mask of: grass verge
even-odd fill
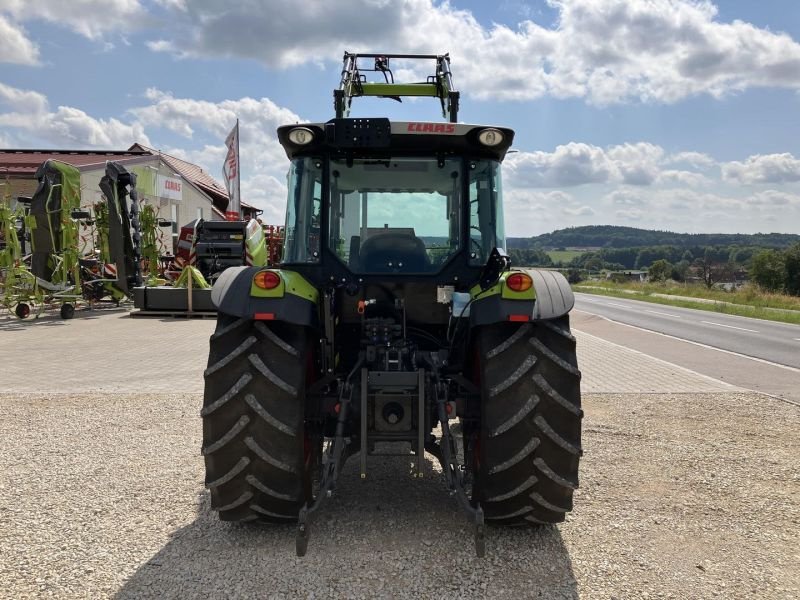
[[[546,252],[554,263],[561,263],[566,264],[574,258],[584,253],[584,251],[580,250],[573,250],[568,249],[564,250],[551,250]]]
[[[766,306],[764,302],[759,305],[754,304],[734,303],[730,299],[720,300],[715,297],[694,296],[699,299],[695,301],[683,298],[658,296],[652,294],[669,294],[663,291],[649,291],[632,289],[627,286],[613,286],[601,285],[595,286],[593,281],[590,285],[573,285],[574,291],[614,297],[633,299],[663,305],[674,306],[747,317],[800,325],[800,310]],[[735,295],[724,292],[720,292],[728,297]],[[680,296],[690,296],[682,292]],[[705,302],[701,300],[711,300],[714,302]]]

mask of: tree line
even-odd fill
[[[748,275],[756,285],[767,291],[800,295],[800,241],[788,248],[778,249],[753,246],[694,246],[686,248],[666,245],[659,246],[621,248],[602,248],[598,250],[584,252],[566,262],[555,262],[541,246],[526,249],[513,248],[508,251],[514,265],[523,266],[561,268],[569,271],[571,280],[575,281],[581,278],[580,273],[602,271],[647,270],[649,281],[663,281],[669,279],[682,282],[694,277],[710,287],[719,282],[736,280]]]
[[[800,235],[775,233],[741,234],[693,234],[641,229],[630,227],[602,225],[598,226],[584,226],[567,228],[528,238],[511,238],[507,240],[508,249],[553,248],[567,247],[598,248],[624,248],[656,246],[671,246],[683,248],[715,246],[756,247],[782,249],[800,241]]]
[[[765,248],[752,246],[743,247],[735,246],[701,246],[681,247],[664,245],[656,246],[617,248],[602,248],[598,250],[583,252],[566,263],[553,261],[545,249],[539,246],[525,249],[511,248],[508,252],[515,264],[528,266],[581,268],[589,271],[647,269],[656,261],[663,260],[676,264],[684,261],[690,264],[698,258],[702,258],[716,262],[728,262],[741,266],[747,265],[756,254]]]
[[[783,251],[771,249],[762,251],[753,257],[751,269],[751,276],[754,282],[762,288],[768,291],[800,296],[800,243],[798,243]]]

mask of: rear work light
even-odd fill
[[[288,134],[288,137],[291,142],[298,145],[304,145],[308,144],[312,141],[314,136],[312,131],[305,127],[297,127],[290,130]]]
[[[481,131],[478,137],[481,144],[491,147],[496,146],[502,143],[504,136],[502,132],[493,128],[488,128]]]
[[[253,281],[255,286],[262,289],[269,290],[273,289],[279,286],[281,282],[280,276],[277,272],[266,270],[268,271],[261,271],[256,274]]]
[[[522,273],[514,273],[506,278],[506,284],[509,289],[516,292],[523,292],[529,290],[532,286],[533,282],[529,275]]]

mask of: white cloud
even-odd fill
[[[152,51],[157,52],[167,52],[176,54],[179,58],[183,58],[184,54],[176,49],[173,43],[169,41],[165,40],[155,40],[146,42],[146,46]]]
[[[623,209],[615,211],[615,217],[619,220],[628,221],[632,221],[637,222],[642,220],[644,214],[642,210],[634,208],[628,209]]]
[[[659,204],[665,199],[685,203],[694,211],[699,209],[708,210],[719,210],[738,209],[742,207],[742,203],[741,199],[731,196],[714,193],[691,190],[662,190],[655,196],[654,200]]]
[[[562,213],[569,216],[590,216],[595,214],[595,212],[590,206],[585,205],[573,208],[568,207],[562,208]]]
[[[39,63],[39,52],[38,48],[26,35],[25,31],[19,26],[6,19],[2,13],[0,13],[0,63],[10,63],[26,65],[35,65]]]
[[[55,111],[51,111],[47,98],[38,92],[16,88],[0,83],[0,105],[7,108],[10,112],[0,112],[0,126],[26,132],[26,139],[40,140],[59,146],[73,148],[88,148],[92,147],[113,148],[129,147],[134,141],[149,142],[141,124],[136,122],[128,124],[116,119],[97,119],[74,107],[59,106]]]
[[[279,223],[283,221],[286,192],[285,175],[288,165],[285,153],[277,141],[276,130],[279,126],[303,121],[298,115],[266,98],[256,99],[248,97],[218,102],[173,97],[170,93],[150,88],[144,96],[152,103],[129,111],[141,124],[149,128],[165,128],[191,140],[200,134],[220,140],[218,144],[206,145],[201,149],[192,151],[166,150],[201,166],[218,179],[226,152],[223,141],[239,117],[242,166],[242,199],[265,210],[265,222]]]
[[[505,184],[504,185],[504,213],[507,236],[518,236],[533,235],[529,232],[542,233],[559,227],[564,221],[559,210],[564,207],[574,207],[576,203],[575,199],[570,193],[560,190],[544,191]]]
[[[749,156],[744,162],[733,161],[722,165],[722,172],[725,179],[738,181],[745,184],[764,183],[775,183],[796,182],[800,181],[800,160],[789,153],[758,155]]]
[[[152,40],[151,49],[191,56],[248,58],[279,68],[339,59],[343,48],[361,49],[381,46],[409,52],[439,52],[445,47],[452,53],[457,83],[468,93],[479,98],[528,100],[548,95],[560,98],[578,97],[599,105],[637,100],[671,103],[700,93],[719,97],[754,87],[800,88],[800,45],[789,36],[740,21],[718,22],[716,6],[705,0],[547,0],[560,15],[553,29],[526,19],[513,28],[500,25],[482,26],[469,11],[457,9],[447,2],[428,0],[340,0],[333,11],[328,3],[287,0],[232,5],[211,0],[160,0],[161,6],[175,6],[169,40]]]
[[[532,212],[548,214],[553,212],[558,207],[571,205],[575,203],[574,197],[569,193],[559,190],[554,190],[545,192],[532,190],[526,188],[505,185],[504,202],[507,221],[512,220],[518,215]]]
[[[553,152],[521,152],[510,154],[506,160],[506,176],[513,185],[536,187],[567,187],[603,183],[611,183],[635,186],[647,186],[678,183],[690,186],[705,185],[707,177],[695,172],[664,169],[664,165],[672,162],[670,158],[665,158],[665,152],[660,146],[644,142],[617,145],[604,148],[582,143],[573,142],[568,144],[557,146]]]
[[[664,169],[659,174],[655,184],[669,186],[680,185],[692,187],[701,187],[709,184],[713,181],[708,177],[702,174],[691,171]]]
[[[555,202],[546,203],[541,200],[548,194],[563,194],[560,190],[548,192],[514,188],[506,193],[506,223],[509,236],[528,236],[570,226],[589,224],[631,225],[652,229],[695,232],[733,232],[754,233],[760,231],[796,232],[800,223],[800,186],[768,190],[749,194],[736,185],[728,189],[717,179],[714,192],[685,188],[671,188],[631,186],[591,185],[580,188]],[[535,209],[525,211],[525,204],[519,200],[527,197],[536,202]],[[582,211],[581,207],[587,207],[594,212]]]
[[[636,144],[627,144],[610,147],[607,152],[608,157],[613,161],[618,171],[622,183],[634,185],[651,185],[658,177],[660,168],[659,164],[664,154],[663,149],[658,146],[647,143],[638,143]]]
[[[574,186],[592,183],[603,183],[617,177],[616,166],[603,149],[592,145],[572,142],[568,144],[557,146],[554,152],[521,152],[507,155],[505,175],[512,185],[536,187],[555,187]]]
[[[156,4],[158,4],[166,8],[177,9],[183,11],[187,10],[186,0],[155,0]]]
[[[10,14],[15,21],[43,20],[64,26],[85,37],[94,40],[100,39],[105,33],[113,31],[123,31],[138,28],[146,22],[147,12],[140,0],[3,0],[0,10]]]
[[[603,199],[606,203],[627,206],[639,206],[644,205],[647,201],[641,190],[637,189],[622,188],[613,191],[606,195]]]
[[[4,105],[11,110],[32,114],[41,114],[47,111],[48,105],[47,97],[38,92],[30,90],[24,90],[6,85],[0,82],[0,104]]]
[[[670,165],[687,165],[697,170],[706,170],[716,165],[714,159],[703,153],[687,151],[688,152],[681,152],[670,155],[665,159],[664,163]]]
[[[800,195],[776,190],[765,190],[756,193],[746,198],[745,201],[748,205],[767,207],[783,207],[791,205],[796,207],[800,206]]]

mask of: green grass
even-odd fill
[[[566,264],[574,258],[584,253],[584,251],[580,250],[572,250],[569,249],[565,250],[550,250],[546,252],[555,263],[560,262]]]
[[[748,286],[735,292],[727,292],[723,290],[709,289],[702,285],[693,284],[667,283],[627,283],[617,284],[605,281],[593,281],[573,286],[576,291],[622,298],[630,298],[659,304],[683,307],[794,324],[800,324],[800,298],[792,296],[762,292],[752,286]],[[664,298],[652,294],[664,294],[716,301],[715,304],[676,298]]]

